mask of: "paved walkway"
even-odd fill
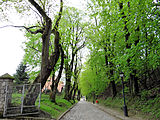
[[[88,102],[84,101],[81,101],[77,103],[76,106],[73,107],[68,113],[63,116],[60,120],[121,120],[117,118],[112,116],[101,110],[94,105]]]

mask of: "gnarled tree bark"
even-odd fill
[[[42,55],[41,70],[39,74],[34,81],[33,84],[37,83],[41,83],[41,88],[43,88],[47,80],[55,66],[58,60],[60,55],[59,44],[60,36],[58,30],[59,21],[60,21],[62,13],[63,5],[63,1],[61,0],[61,4],[59,14],[59,16],[57,20],[53,29],[52,28],[52,22],[51,18],[49,18],[44,10],[33,0],[28,0],[37,10],[43,18],[45,24],[43,29],[41,30],[40,30],[42,34]],[[36,100],[38,96],[39,87],[36,88],[31,85],[28,91],[28,92],[25,97],[24,101],[24,105],[34,105]],[[49,44],[51,33],[54,33],[55,37],[54,42],[54,52],[49,58]]]

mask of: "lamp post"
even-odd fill
[[[124,104],[123,108],[124,114],[124,115],[128,117],[128,113],[127,106],[125,100],[125,96],[124,87],[124,83],[123,78],[124,74],[122,73],[120,73],[120,75],[122,83],[123,94]]]

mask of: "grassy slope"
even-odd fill
[[[51,102],[49,98],[49,95],[42,94],[41,100],[41,104],[40,109],[48,113],[53,117],[51,118],[56,118],[56,119],[64,112],[73,105],[72,104],[71,102],[73,101],[69,102],[61,97],[62,96],[57,96],[56,103],[57,101],[57,105]]]
[[[52,117],[53,118],[57,119],[57,118],[72,106],[73,102],[74,101],[70,101],[70,102],[64,99],[63,100],[63,95],[56,96],[56,100],[57,104],[51,102],[49,98],[51,97],[47,94],[42,94],[41,97],[40,109],[43,111],[44,111],[50,114]],[[12,97],[12,101],[14,104],[15,105],[19,105],[21,104],[21,100],[22,94],[20,94],[16,93],[18,94],[13,94]],[[39,97],[36,102],[37,107],[39,103]]]
[[[141,99],[140,97],[130,98],[128,95],[126,98],[128,110],[130,114],[140,116],[144,118],[152,120],[156,120],[160,119],[160,97],[158,96],[154,98],[151,99],[147,98],[148,91],[146,92],[147,91],[143,92],[142,91]],[[123,98],[121,97],[117,97],[113,99],[110,97],[109,96],[106,100],[100,99],[99,100],[100,104],[101,104],[108,107],[113,108],[117,110],[122,112],[123,104]]]

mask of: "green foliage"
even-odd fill
[[[159,59],[156,53],[154,52],[159,52],[159,47],[160,41],[156,39],[160,36],[155,32],[159,30],[157,24],[159,20],[159,18],[155,17],[152,11],[152,2],[151,0],[147,1],[130,1],[130,7],[128,7],[127,3],[128,1],[124,1],[123,2],[123,9],[119,13],[118,8],[118,1],[107,2],[96,0],[92,1],[92,7],[96,7],[95,9],[99,9],[97,7],[102,7],[102,8],[97,16],[100,20],[99,25],[104,27],[100,30],[98,30],[98,34],[102,35],[100,36],[105,36],[99,41],[107,42],[104,38],[109,39],[108,43],[112,43],[112,45],[115,45],[115,50],[110,52],[115,55],[114,56],[115,60],[114,58],[113,62],[120,65],[121,66],[123,66],[119,69],[123,71],[127,74],[127,68],[133,68],[142,70],[140,65],[144,59],[148,59],[151,68],[157,68]],[[124,21],[126,21],[127,28],[130,35],[129,39],[126,43],[125,39],[125,35],[127,31],[124,31],[124,25],[125,27]],[[125,49],[126,44],[128,44],[128,43],[132,45],[130,49]],[[149,50],[147,58],[145,56],[145,50],[147,46],[147,50]],[[129,67],[126,60],[128,59],[132,59]],[[139,39],[138,45],[134,45],[134,43]],[[139,27],[141,31],[136,31],[137,27]],[[98,25],[96,29],[100,29]],[[124,12],[123,15],[121,12]],[[98,40],[96,43],[93,44],[97,44]],[[152,34],[155,33],[155,35]],[[156,20],[154,21],[151,20]]]
[[[88,46],[90,50],[90,57],[88,60],[88,66],[84,67],[84,71],[82,74],[81,87],[85,94],[88,94],[92,92],[87,93],[87,91],[91,91],[89,89],[92,82],[96,84],[96,81],[93,79],[99,79],[101,82],[101,74],[104,78],[108,78],[106,80],[108,84],[113,79],[116,83],[120,80],[119,77],[119,73],[124,71],[125,77],[125,81],[129,81],[131,74],[139,78],[141,78],[148,70],[155,69],[159,66],[160,60],[159,55],[160,51],[159,28],[158,29],[160,17],[155,12],[160,10],[154,6],[152,0],[144,1],[137,1],[133,0],[129,1],[110,1],[92,0],[88,5],[89,14],[90,18],[93,22],[89,25],[89,29],[88,36],[90,39]],[[102,73],[98,71],[95,75],[96,70],[93,68],[98,65],[97,70],[100,69],[104,72]],[[101,57],[99,59],[95,59],[96,54]],[[120,3],[122,3],[122,7],[120,7]],[[138,72],[134,73],[134,71],[135,70]],[[100,63],[96,63],[99,61]],[[107,62],[104,61],[107,60]]]
[[[25,47],[24,48],[25,53],[24,58],[24,62],[29,65],[29,69],[30,69],[28,72],[28,73],[30,76],[30,80],[33,81],[38,74],[40,70],[39,67],[40,69],[41,59],[41,53],[42,47],[41,36],[43,35],[39,34],[33,35],[32,34],[28,32],[27,31],[25,35],[27,39],[28,40],[23,43]]]
[[[145,96],[146,97],[150,94],[146,92],[148,91],[142,91],[145,93],[142,93],[142,98],[137,97],[133,98],[129,97],[128,95],[126,98],[127,105],[128,111],[130,116],[135,116],[133,115],[140,116],[143,118],[146,118],[150,120],[156,120],[160,119],[160,112],[159,108],[160,106],[159,101],[160,103],[160,97],[158,96],[153,99],[145,99],[144,101],[143,97]],[[104,100],[105,99],[98,99],[98,100],[100,104],[117,110],[122,112],[123,102],[123,97],[117,97],[113,99],[112,97],[108,97],[108,98]]]
[[[145,114],[149,114],[148,118],[153,120],[154,118],[155,120],[160,119],[160,113],[159,109],[160,105],[159,103],[160,99],[158,95],[157,97],[151,99],[150,97],[150,99],[146,99],[146,96],[149,97],[147,91],[144,93],[142,93],[144,94],[142,95],[146,94],[145,96],[145,100],[144,97],[143,95],[142,97],[141,99],[139,98],[132,99],[129,104],[130,107],[135,110],[140,111]]]
[[[41,104],[40,109],[45,111],[49,113],[49,115],[50,113],[52,117],[57,119],[60,115],[72,106],[72,104],[66,100],[61,98],[57,96],[56,99],[57,104],[52,103],[49,98],[49,95],[42,94],[41,100]]]
[[[69,109],[72,105],[72,103],[62,98],[64,96],[57,96],[56,99],[57,104],[51,102],[50,98],[49,100],[49,95],[43,94],[42,93],[41,98],[40,109],[48,113],[53,117],[51,118],[56,118],[56,119],[64,112]],[[12,104],[16,105],[20,105],[21,104],[21,100],[22,94],[16,93],[14,94],[12,94]],[[39,102],[38,100],[40,99],[37,99],[36,104],[38,107]]]
[[[104,99],[99,99],[100,104],[104,104],[102,105],[113,108],[121,108],[123,104],[123,99],[119,97],[117,97],[113,99],[112,97],[108,97],[107,99],[103,100]]]
[[[106,71],[104,60],[105,62],[103,54],[97,53],[97,55],[93,55],[95,56],[91,58],[93,59],[89,59],[88,62],[85,63],[85,67],[84,67],[80,77],[79,83],[81,90],[82,94],[84,95],[88,95],[94,93],[97,95],[102,92],[103,92],[107,85],[107,78],[105,70]]]
[[[29,84],[30,82],[29,81],[29,77],[27,73],[27,65],[22,62],[21,62],[18,67],[15,74],[14,75],[15,80],[15,84]]]

